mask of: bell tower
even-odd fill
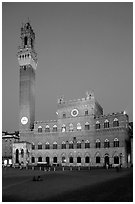
[[[19,46],[17,55],[19,64],[20,78],[19,103],[20,107],[19,128],[20,133],[23,132],[27,132],[33,129],[34,125],[35,115],[35,73],[37,65],[37,55],[34,49],[35,38],[35,34],[29,22],[28,22],[23,25],[22,24],[21,33],[21,46]]]

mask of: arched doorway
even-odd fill
[[[104,163],[105,167],[107,163],[109,166],[109,155],[105,155],[104,159]]]
[[[50,159],[47,155],[46,160],[47,164],[51,163],[50,162]]]
[[[16,163],[19,163],[19,151],[20,150],[16,149]]]

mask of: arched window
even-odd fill
[[[63,140],[61,148],[64,149],[66,149],[66,144]]]
[[[85,163],[89,163],[90,161],[90,160],[89,156],[86,156],[85,159]]]
[[[90,126],[88,122],[86,122],[85,125],[85,130],[89,130],[90,128]]]
[[[42,144],[40,142],[38,145],[38,149],[42,149]]]
[[[99,164],[101,159],[99,155],[97,155],[96,158],[96,163]]]
[[[79,122],[77,125],[77,130],[81,130],[82,128],[81,129],[81,124]]]
[[[109,128],[109,121],[106,119],[104,123],[104,128]]]
[[[77,149],[81,149],[81,142],[79,140],[77,143]]]
[[[116,137],[114,140],[114,147],[119,147],[119,141]]]
[[[62,156],[62,163],[66,163],[66,159],[65,156]]]
[[[54,125],[53,128],[53,132],[57,132],[57,125]]]
[[[69,131],[73,131],[73,124],[71,122],[69,125]]]
[[[100,148],[101,147],[101,143],[99,139],[97,139],[96,142],[96,148]]]
[[[32,146],[32,150],[35,150],[35,146],[33,142]]]
[[[38,158],[38,162],[42,162],[42,157],[40,155]]]
[[[81,157],[79,155],[77,158],[77,163],[81,163]]]
[[[96,129],[100,129],[100,122],[98,120],[96,123]]]
[[[57,142],[54,142],[53,145],[53,149],[57,149]]]
[[[38,133],[42,133],[42,127],[40,125],[38,128]]]
[[[73,163],[73,157],[71,155],[69,158],[69,163]]]
[[[50,132],[50,128],[49,125],[46,125],[45,130],[45,132]]]
[[[66,127],[64,123],[62,126],[62,127],[61,131],[64,132],[66,132]]]
[[[113,127],[118,127],[119,126],[119,122],[117,118],[116,117],[113,121]]]
[[[85,116],[88,116],[88,110],[85,110]]]
[[[21,149],[21,156],[23,159],[24,155],[24,151],[25,150]]]
[[[57,164],[57,157],[55,157],[57,156],[53,157],[53,163]]]
[[[35,163],[35,157],[31,157],[31,162],[34,163]]]
[[[45,148],[46,149],[50,149],[50,144],[47,142],[46,141]]]
[[[114,156],[114,164],[119,164],[119,157],[118,156]]]
[[[110,143],[108,139],[106,139],[104,143],[104,148],[109,148],[110,147]]]
[[[85,148],[90,148],[90,142],[87,140],[85,143]]]
[[[72,140],[70,143],[69,141],[69,149],[73,149],[74,148]]]

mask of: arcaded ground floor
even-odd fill
[[[98,169],[74,171],[67,170],[63,171],[52,171],[48,172],[42,171],[21,169],[7,168],[3,168],[2,175],[2,200],[8,202],[12,201],[29,202],[39,201],[45,202],[49,201],[54,202],[86,202],[84,201],[91,202],[125,202],[133,202],[133,172],[132,168],[123,168],[119,171],[113,168],[108,170],[104,169]],[[42,181],[33,181],[33,177],[40,175]]]

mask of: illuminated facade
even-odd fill
[[[18,52],[18,57],[20,72],[20,115],[19,122],[20,142],[14,143],[13,150],[13,164],[18,165],[19,163],[36,165],[39,162],[48,162],[50,165],[57,164],[69,166],[105,166],[107,163],[113,166],[120,165],[126,167],[129,161],[128,143],[129,139],[128,132],[128,123],[129,125],[128,116],[124,112],[108,114],[109,115],[103,115],[103,109],[96,100],[93,91],[87,92],[85,98],[69,101],[65,101],[63,97],[58,100],[57,120],[53,121],[35,121],[35,75],[37,63],[37,56],[34,47],[35,35],[29,23],[26,23],[21,30],[21,38],[22,44]]]

